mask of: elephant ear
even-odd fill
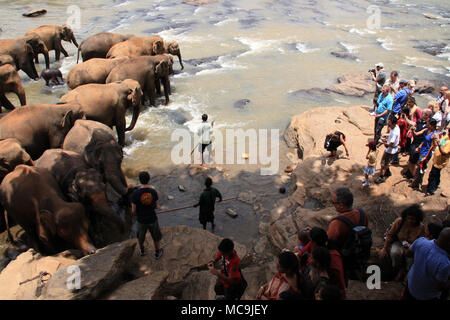
[[[177,55],[179,51],[179,46],[177,42],[173,41],[168,44],[168,53],[175,55]]]
[[[37,219],[38,225],[38,236],[41,241],[46,245],[50,247],[51,247],[50,240],[51,238],[57,234],[57,230],[53,215],[50,211],[44,210],[40,210],[38,213]]]
[[[62,128],[69,127],[73,126],[74,123],[73,122],[74,114],[72,110],[68,110],[64,115],[61,122],[61,126]]]
[[[161,61],[156,67],[156,73],[161,76],[168,74],[169,68],[169,66],[167,62],[165,61]]]
[[[135,105],[137,102],[138,91],[138,87],[133,87],[135,88],[130,88],[128,89],[126,95],[127,93],[127,100],[130,101],[131,105]]]

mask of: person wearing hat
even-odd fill
[[[210,125],[207,121],[208,119],[208,114],[203,114],[202,117],[202,123],[199,128],[197,132],[197,133],[200,137],[201,149],[201,154],[202,160],[201,164],[203,167],[204,161],[204,152],[207,147],[208,147],[208,151],[211,152],[211,148],[210,147],[212,142],[211,141],[211,135],[213,131],[214,120]]]
[[[375,95],[374,93],[373,101],[373,105],[374,107],[373,114],[378,106],[378,98],[381,92],[383,86],[386,80],[386,74],[383,69],[384,69],[384,65],[381,62],[376,64],[376,69],[370,70],[368,71],[371,73],[372,79],[376,84]]]
[[[399,89],[397,93],[395,94],[394,99],[394,103],[392,111],[392,113],[396,115],[400,113],[403,107],[406,105],[407,99],[411,94],[412,93],[410,89],[408,87],[408,81],[405,79],[401,79],[399,83]]]
[[[377,148],[377,144],[375,141],[371,141],[366,145],[369,149],[366,158],[368,162],[364,170],[364,174],[365,180],[364,180],[362,185],[363,187],[368,186],[370,185],[369,178],[369,176],[374,176],[376,167],[378,152]]]

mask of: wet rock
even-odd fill
[[[22,14],[23,16],[28,17],[36,17],[41,16],[47,13],[47,10],[43,9],[34,9]]]
[[[418,49],[428,54],[435,56],[443,53],[445,48],[447,44],[442,42],[438,42],[434,40],[421,40],[417,41],[418,40],[414,41],[419,43],[419,44],[412,47]]]
[[[40,297],[38,288],[42,285],[39,278],[39,274],[42,272],[46,272],[51,276],[55,274],[58,270],[63,269],[74,262],[74,260],[62,257],[52,256],[43,256],[32,249],[29,250],[21,254],[14,260],[12,260],[0,274],[0,300],[34,300]]]
[[[325,90],[348,96],[354,96],[361,97],[368,93],[372,93],[375,92],[375,85],[368,74],[347,74],[342,76],[337,79],[338,83],[327,88]]]
[[[249,105],[251,101],[248,99],[243,99],[236,101],[233,106],[235,109],[239,109],[244,110],[242,109],[247,109],[248,103]]]
[[[237,217],[237,213],[232,209],[229,208],[225,210],[226,214],[228,214],[230,217],[235,218]]]
[[[122,285],[112,292],[105,297],[106,300],[156,300],[162,298],[160,291],[166,282],[169,275],[167,271],[158,271],[148,275],[132,281],[126,283]]]
[[[80,268],[81,276],[81,288],[72,290],[68,288],[67,282],[72,273],[69,273],[65,268],[57,271],[49,281],[43,298],[53,300],[67,300],[90,299],[95,299],[116,286],[135,250],[136,242],[133,238],[123,242],[113,244],[98,250],[95,254],[83,257],[82,259],[76,261],[72,265]]]
[[[333,51],[329,53],[338,58],[346,59],[355,61],[359,61],[359,59],[354,55],[348,52],[340,51]]]
[[[440,88],[440,86],[436,83],[431,81],[419,80],[416,83],[415,92],[421,94],[430,93],[434,93],[439,92]]]
[[[174,110],[169,110],[171,111],[166,111],[166,115],[168,116],[170,120],[177,124],[181,125],[189,121],[188,117],[182,112]]]
[[[181,185],[178,185],[178,187],[179,191],[184,192],[186,191],[185,187]]]
[[[172,200],[175,198],[173,196],[169,195],[167,197],[168,200]]]

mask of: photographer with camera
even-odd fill
[[[375,92],[374,94],[373,101],[373,105],[374,107],[372,115],[374,115],[377,107],[378,107],[378,98],[382,90],[382,86],[383,86],[386,80],[386,74],[383,69],[384,69],[384,65],[381,62],[376,64],[376,68],[375,69],[371,69],[368,71],[371,75],[372,79],[376,84]]]

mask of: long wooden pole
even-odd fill
[[[190,206],[186,206],[170,209],[169,209],[157,212],[157,214],[166,213],[180,210],[184,209],[191,208],[194,206],[192,205],[188,205]],[[240,198],[237,196],[235,197],[234,197],[222,199],[222,203],[224,201],[234,200]]]

